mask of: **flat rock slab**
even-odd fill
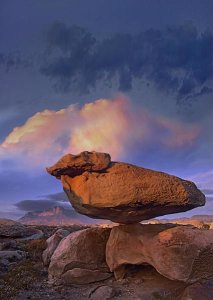
[[[186,226],[178,226],[166,224],[146,225],[136,224],[116,226],[112,228],[106,248],[106,260],[110,270],[114,272],[116,278],[119,279],[125,277],[126,266],[131,265],[144,265],[148,264],[152,266],[162,275],[172,280],[176,280],[191,283],[204,279],[209,278],[213,276],[213,232],[210,230],[203,230]]]
[[[158,216],[186,211],[205,204],[205,196],[193,183],[165,173],[139,167],[124,163],[113,162],[109,163],[107,154],[92,152],[92,155],[87,152],[82,152],[80,157],[88,156],[93,163],[89,169],[85,158],[85,166],[81,165],[81,172],[74,173],[73,168],[67,161],[66,156],[52,167],[48,169],[49,173],[57,177],[60,176],[64,189],[73,207],[80,213],[93,218],[107,219],[119,223],[130,223],[139,222],[143,220],[154,218]],[[63,168],[57,166],[62,164],[63,161]],[[101,162],[96,165],[96,161]],[[76,159],[80,159],[78,155]]]

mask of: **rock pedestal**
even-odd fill
[[[169,224],[144,225],[140,224],[117,226],[112,228],[106,248],[106,261],[111,271],[114,272],[117,279],[122,279],[125,275],[127,265],[144,265],[148,264],[152,266],[162,275],[172,280],[177,280],[189,283],[195,282],[201,279],[208,278],[213,274],[213,234],[208,230],[200,230],[196,228],[192,228],[185,226],[178,226]]]
[[[117,279],[123,278],[129,265],[151,265],[161,274],[169,279],[191,283],[213,276],[213,231],[173,224],[163,224],[143,225],[137,222],[162,215],[186,211],[205,204],[205,197],[194,183],[165,173],[151,170],[120,162],[111,162],[110,155],[105,153],[89,152],[85,151],[76,156],[69,154],[63,157],[54,165],[47,169],[48,173],[60,179],[64,189],[73,207],[80,213],[94,218],[107,219],[118,223],[127,224],[113,227],[112,229],[90,228],[70,234],[60,241],[51,258],[49,268],[49,280],[57,284],[66,284],[75,283],[80,284],[103,280],[110,277],[112,271]]]

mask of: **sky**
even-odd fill
[[[163,171],[192,180],[204,191],[207,197],[206,207],[196,209],[186,214],[213,214],[212,202],[213,198],[213,132],[212,128],[213,112],[213,2],[209,0],[90,0],[18,0],[0,0],[0,172],[0,217],[17,219],[30,210],[49,208],[57,204],[68,205],[61,195],[62,188],[60,182],[46,173],[45,168],[56,162],[63,154],[91,150],[109,152],[115,161],[124,161],[145,167]]]

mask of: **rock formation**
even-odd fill
[[[68,236],[62,239],[52,256],[49,268],[49,278],[50,282],[57,284],[62,283],[66,284],[70,282],[71,283],[79,283],[77,284],[89,283],[95,281],[99,281],[110,277],[111,275],[108,267],[106,263],[105,254],[106,243],[109,237],[110,229],[106,228],[89,228],[69,234]]]
[[[205,196],[197,188],[194,183],[168,174],[147,169],[124,163],[110,162],[110,158],[109,154],[92,152],[83,152],[79,155],[75,156],[71,155],[62,157],[55,165],[47,169],[50,174],[57,177],[60,177],[65,191],[73,207],[80,213],[95,218],[108,219],[120,223],[133,223],[163,215],[168,214],[186,211],[205,204]]]
[[[108,265],[118,279],[125,277],[125,268],[129,265],[140,265],[147,264],[151,265],[162,275],[172,280],[177,280],[192,283],[204,278],[209,278],[213,273],[213,234],[208,230],[200,230],[195,228],[191,228],[187,226],[177,226],[169,224],[153,225],[131,224],[133,225],[126,225],[113,227],[106,247],[106,260]]]
[[[148,225],[137,223],[143,220],[147,220],[162,215],[186,211],[205,204],[205,196],[194,183],[165,173],[147,169],[121,162],[111,162],[110,155],[105,153],[89,152],[83,152],[78,155],[67,154],[54,165],[47,169],[48,173],[60,179],[64,189],[74,209],[80,213],[93,218],[107,219],[122,224],[111,228],[91,228],[72,233],[62,239],[59,243],[51,258],[49,268],[49,280],[56,284],[80,284],[103,280],[111,276],[110,270],[118,280],[124,277],[129,266],[151,265],[161,274],[171,280],[181,281],[188,284],[213,276],[213,231],[194,227],[174,224],[158,224]]]

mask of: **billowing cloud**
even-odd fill
[[[188,100],[196,96],[212,93],[212,88],[208,86],[213,78],[213,33],[208,29],[200,33],[194,25],[189,22],[177,27],[169,27],[163,30],[150,29],[135,35],[122,33],[110,35],[100,40],[96,38],[86,29],[75,26],[68,27],[64,23],[56,22],[49,29],[46,36],[47,48],[47,54],[41,67],[42,74],[54,80],[58,89],[66,91],[71,87],[83,92],[91,88],[95,87],[98,82],[103,81],[108,84],[118,78],[118,89],[124,92],[131,89],[134,80],[144,80],[148,83],[152,82],[158,88],[166,92],[171,92],[175,93],[178,99],[183,99]]]
[[[123,159],[137,152],[149,151],[150,148],[156,147],[156,151],[160,152],[160,148],[174,151],[192,146],[195,142],[199,135],[199,129],[195,126],[191,126],[165,117],[154,115],[140,107],[134,107],[130,103],[124,96],[121,95],[112,100],[108,99],[100,99],[80,107],[73,105],[57,111],[47,110],[37,113],[28,119],[22,126],[14,128],[4,141],[0,146],[0,159],[13,159],[17,161],[20,166],[26,167],[33,166],[33,168],[44,166],[54,163],[59,157],[68,152],[75,154],[85,150],[105,151],[111,154],[113,160]]]

